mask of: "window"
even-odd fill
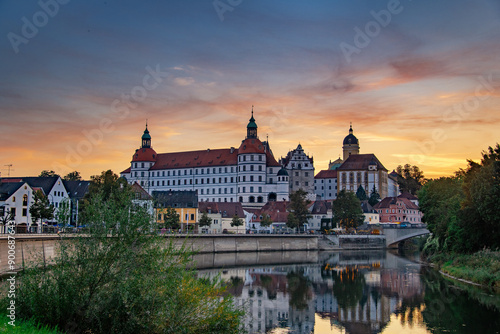
[[[250,186],[250,192],[254,193],[252,192],[254,192],[254,187],[252,186]]]
[[[12,202],[16,202],[16,198],[15,195],[12,199]]]
[[[25,195],[23,195],[23,206],[27,206],[28,202],[28,197],[25,193]]]
[[[165,185],[165,181],[163,180],[162,182],[162,186],[164,186]]]
[[[194,221],[195,220],[194,216],[196,215],[192,214],[191,215],[191,221]]]
[[[254,181],[254,177],[252,174],[250,177],[250,181],[253,182]]]
[[[254,165],[251,165],[250,167],[250,171],[254,171]]]
[[[27,208],[23,208],[22,211],[22,216],[25,217],[27,216]]]
[[[258,167],[259,172],[260,171],[262,171],[262,167],[260,164]]]

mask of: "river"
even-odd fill
[[[219,274],[228,284],[228,292],[234,296],[236,303],[247,311],[245,326],[248,333],[351,333],[355,334],[374,333],[412,333],[416,334],[433,333],[500,333],[500,295],[495,295],[475,287],[445,279],[435,270],[417,262],[418,254],[401,255],[391,251],[368,251],[256,253],[200,254],[195,258],[200,276],[215,277]]]

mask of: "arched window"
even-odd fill
[[[255,203],[255,197],[254,196],[250,196],[249,198],[249,202],[251,203]]]
[[[27,206],[28,204],[28,197],[25,193],[25,195],[23,195],[23,206]]]

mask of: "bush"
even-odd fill
[[[107,201],[101,192],[93,195],[87,204],[83,215],[90,235],[81,235],[74,239],[62,240],[58,244],[59,251],[53,266],[47,267],[35,262],[18,277],[18,298],[16,302],[19,317],[62,329],[69,333],[233,333],[241,330],[243,312],[235,307],[231,298],[224,295],[224,286],[217,280],[197,279],[193,270],[188,268],[191,254],[184,249],[176,250],[165,238],[152,233],[151,218],[144,208],[132,206],[130,191],[121,189],[112,193]]]

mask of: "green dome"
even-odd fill
[[[247,128],[254,128],[256,129],[257,127],[257,123],[256,125],[255,120],[253,116],[253,112],[252,111],[252,116],[248,123]]]
[[[151,139],[151,137],[147,128],[146,126],[146,128],[143,135],[142,134],[142,138],[143,140],[147,139]]]
[[[285,168],[281,168],[277,174],[279,176],[287,176],[289,175],[286,169]]]

